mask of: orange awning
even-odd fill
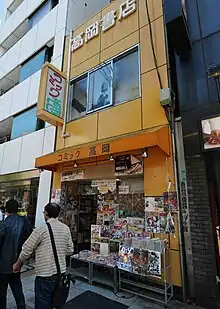
[[[148,130],[141,133],[110,139],[100,142],[92,143],[75,147],[66,148],[41,157],[37,158],[35,164],[36,168],[48,170],[55,171],[58,164],[69,163],[67,162],[75,161],[80,162],[80,160],[86,161],[86,159],[91,160],[91,158],[96,158],[105,156],[110,154],[114,155],[118,153],[129,152],[134,151],[140,149],[154,147],[159,147],[163,151],[166,156],[170,156],[171,152],[171,149],[169,133],[169,126],[162,126],[164,127],[159,127]]]

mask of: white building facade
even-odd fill
[[[109,0],[22,0],[5,0],[4,17],[0,26],[0,207],[3,207],[8,198],[16,198],[19,202],[22,212],[28,211],[38,227],[43,221],[43,208],[50,198],[52,174],[47,171],[40,171],[35,169],[35,158],[53,152],[55,144],[56,129],[36,118],[36,108],[38,96],[41,68],[45,62],[49,62],[58,68],[62,70],[63,57],[65,38],[69,31],[85,21],[110,2]]]

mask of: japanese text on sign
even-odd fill
[[[80,151],[78,150],[75,151],[70,153],[67,152],[58,154],[57,156],[57,160],[58,162],[69,161],[78,159],[80,155]]]
[[[62,111],[64,100],[65,83],[65,79],[57,73],[50,68],[48,69],[47,86],[46,91],[45,106],[45,110],[51,114],[58,117],[62,117]]]
[[[101,28],[103,32],[105,32],[116,25],[117,14],[117,10],[113,10],[104,15],[101,21],[96,21],[89,26],[85,31],[85,33],[82,32],[73,38],[71,44],[71,48],[73,52],[75,51],[84,45],[84,41],[87,43],[91,40],[99,35],[99,27],[101,24]],[[120,6],[119,11],[118,20],[121,21],[129,16],[134,13],[137,9],[137,0],[125,0]]]

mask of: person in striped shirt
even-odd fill
[[[13,268],[14,272],[17,272],[25,260],[29,259],[35,251],[35,272],[36,276],[35,283],[35,309],[52,309],[52,297],[57,281],[57,270],[54,257],[49,231],[46,224],[39,228],[36,228],[28,239],[24,244],[20,255],[17,262],[14,264]],[[50,223],[54,236],[61,272],[62,273],[66,273],[66,256],[73,254],[74,249],[71,235],[69,227],[59,221],[58,219],[60,211],[60,206],[54,203],[50,203],[45,206],[43,214],[46,222]]]

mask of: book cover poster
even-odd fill
[[[148,259],[147,272],[149,276],[153,276],[156,277],[161,278],[161,256],[160,252],[159,252],[148,250]]]
[[[132,248],[121,245],[119,248],[118,258],[117,265],[119,269],[124,270],[130,272],[132,272],[132,265],[133,253],[134,249]]]
[[[127,228],[127,237],[136,237],[141,236],[143,235],[144,227],[144,219],[142,218],[127,218],[127,223],[128,221]]]
[[[153,212],[158,211],[162,211],[164,207],[164,201],[163,197],[145,197],[145,211]]]
[[[91,239],[96,240],[100,240],[100,226],[98,225],[91,225]]]
[[[148,267],[148,252],[147,250],[143,250],[136,248],[134,250],[132,262],[133,269],[133,273],[139,274],[140,275],[145,276],[147,275]]]
[[[160,233],[160,218],[159,214],[155,214],[147,212],[146,211],[145,227],[145,231],[151,233]]]
[[[177,193],[176,191],[172,191],[168,192],[164,192],[164,211],[167,212],[177,212],[178,210]]]
[[[93,254],[100,254],[100,245],[101,247],[100,243],[94,242],[92,242],[91,245],[91,250]]]
[[[104,225],[100,227],[100,238],[103,239],[109,239],[110,237],[110,226],[106,225]]]

